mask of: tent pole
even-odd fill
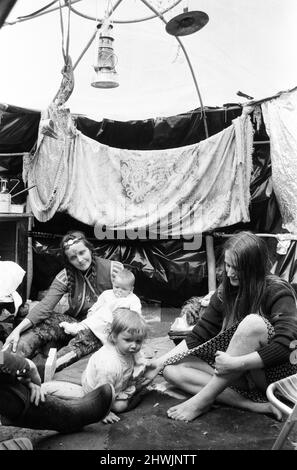
[[[182,49],[186,59],[191,72],[194,83],[198,96],[199,101],[200,103],[201,111],[201,115],[203,120],[206,138],[210,137],[209,136],[207,122],[204,106],[203,104],[201,95],[196,78],[192,65],[186,50],[182,42],[178,36],[175,36]],[[151,5],[145,0],[140,0],[150,9],[166,24],[167,24],[167,22],[161,14]]]
[[[76,61],[73,66],[73,71],[74,71],[76,67],[82,58],[83,56],[89,48],[92,43],[94,40],[97,34],[97,26],[95,31],[88,42],[83,50]]]
[[[266,238],[275,238],[281,240],[292,240],[297,241],[297,234],[287,233],[274,234],[270,233],[254,233],[255,236]],[[212,232],[213,236],[217,238],[228,238],[234,235],[231,233],[228,234],[223,232]]]
[[[21,22],[30,20],[49,13],[57,10],[60,9],[60,6],[58,6],[47,10],[41,11],[40,9],[38,13],[32,13],[31,15],[27,15],[22,17],[19,17],[16,21],[10,22],[5,22],[4,26],[10,25],[8,26],[10,26]],[[69,5],[67,1],[65,1],[64,5],[61,5],[61,8],[68,7]],[[72,4],[74,4],[83,1],[81,0],[72,0]]]
[[[128,20],[118,20],[114,19],[112,23],[119,24],[125,24],[143,22],[152,19],[156,18],[157,15],[158,17],[158,13],[151,16],[147,17]],[[71,6],[70,8],[72,12],[86,19],[97,21],[97,18],[82,13],[75,9]],[[175,3],[163,10],[161,14],[163,14],[169,11],[178,5],[183,0],[175,0]],[[117,7],[117,3],[113,8],[113,10]]]
[[[30,234],[32,230],[33,220],[33,216],[29,217],[28,226],[28,244],[27,263],[28,267],[27,278],[27,287],[26,300],[30,298],[30,294],[32,285],[33,275],[33,252],[32,237]]]
[[[0,7],[0,28],[2,27],[5,21],[11,10],[16,2],[16,0],[2,0]]]
[[[213,236],[209,235],[206,235],[206,252],[207,256],[208,278],[208,292],[216,290],[216,271],[215,260],[214,247]]]

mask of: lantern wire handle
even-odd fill
[[[92,35],[90,39],[86,45],[82,52],[76,61],[73,66],[73,71],[77,66],[78,64],[97,36],[98,30],[102,26],[102,22],[98,21],[95,30]],[[113,13],[123,0],[118,0],[116,4],[113,6],[112,13]],[[73,3],[75,3],[75,0],[73,0]]]

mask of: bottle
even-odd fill
[[[0,178],[0,213],[8,213],[10,212],[11,204],[11,196],[7,187],[8,181],[8,180],[4,178]]]

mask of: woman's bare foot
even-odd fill
[[[211,405],[203,406],[198,406],[198,404],[195,396],[178,405],[171,407],[167,412],[168,417],[175,420],[186,421],[191,421],[208,411]]]
[[[279,410],[269,402],[251,402],[246,406],[241,408],[246,409],[253,412],[270,415],[271,416],[277,420],[280,421],[282,420],[282,414],[280,410]]]
[[[272,404],[268,403],[267,406],[267,410],[266,414],[272,415],[276,420],[281,421],[283,416],[280,410],[273,406]]]
[[[202,400],[197,401],[197,396],[193,396],[193,397],[178,405],[171,407],[167,412],[168,417],[175,420],[186,421],[191,421],[200,416],[208,411],[211,406],[211,404],[202,403]],[[251,411],[264,414],[267,414],[275,418],[276,420],[281,421],[282,419],[282,413],[275,407],[271,403],[267,402],[264,403],[252,402],[252,404],[245,408]]]

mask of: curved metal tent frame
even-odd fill
[[[5,25],[12,25],[38,17],[57,10],[60,8],[60,6],[49,8],[59,0],[54,0],[44,7],[30,14],[20,17],[14,22],[6,22]],[[142,18],[136,18],[128,20],[113,20],[114,23],[122,24],[125,23],[132,23],[146,21],[155,18],[160,14],[162,15],[166,13],[180,4],[182,0],[175,0],[169,7],[164,9],[158,13],[154,13],[156,14]],[[98,18],[84,14],[73,7],[74,4],[82,2],[84,0],[64,0],[64,5],[61,4],[61,8],[68,7],[75,13],[83,18],[91,20],[98,21]],[[4,0],[9,6],[9,12],[17,0]],[[113,9],[114,11],[123,0],[118,0]],[[3,7],[3,9],[7,9],[7,7]]]
[[[117,24],[121,24],[141,22],[156,18],[157,17],[166,13],[177,6],[177,5],[181,3],[182,0],[176,0],[173,4],[163,10],[159,12],[156,11],[153,16],[149,16],[142,18],[136,19],[136,18],[128,20],[118,20],[114,19],[113,22]],[[70,9],[75,13],[80,16],[86,19],[97,21],[97,18],[84,14],[80,12],[76,9],[74,9],[72,5],[70,5]],[[118,0],[114,7],[113,8],[113,12],[117,7],[117,6],[124,0]],[[82,0],[77,0],[80,1]]]
[[[24,2],[20,0],[15,5],[0,32],[2,46],[0,55],[3,68],[0,80],[0,100],[28,108],[46,109],[60,84],[60,74],[64,59],[59,53],[61,43],[59,19],[59,8],[63,8],[62,13],[71,8],[85,14],[104,18],[106,6],[120,4],[110,19],[116,33],[115,52],[118,56],[118,70],[122,86],[110,91],[98,90],[85,85],[90,82],[96,53],[90,45],[97,30],[95,20],[89,21],[71,11],[70,55],[75,68],[80,64],[79,74],[75,72],[75,87],[68,103],[74,113],[83,114],[93,119],[138,120],[197,113],[202,122],[203,111],[197,100],[198,93],[190,67],[190,61],[203,98],[205,114],[209,108],[240,103],[252,96],[257,100],[273,95],[284,89],[290,89],[296,86],[296,61],[292,60],[293,52],[291,46],[297,38],[296,24],[297,4],[295,0],[273,0],[267,18],[267,0],[188,0],[189,11],[199,9],[207,13],[211,21],[199,34],[192,34],[185,37],[179,36],[184,48],[175,36],[165,33],[165,21],[169,24],[181,11],[185,4],[179,4],[168,13],[163,14],[160,5],[167,9],[170,4],[176,4],[177,0],[127,0],[120,2],[113,0],[98,1],[66,0],[28,0]],[[0,10],[0,20],[4,18],[4,5],[12,5],[15,0],[2,0]],[[238,98],[237,90],[245,92],[245,100]],[[158,18],[155,12],[148,8],[145,1],[159,12]],[[114,24],[123,20],[126,24]],[[152,19],[145,23],[146,16]]]
[[[96,21],[99,25],[103,23],[103,20],[98,20],[98,18],[86,15],[73,8],[73,4],[81,2],[83,0],[76,0],[70,1],[64,0],[64,5],[62,5],[49,9],[48,8],[57,2],[52,2],[43,8],[34,13],[21,17],[13,23],[5,23],[11,25],[22,21],[26,21],[51,12],[61,8],[67,7],[74,13],[88,20]],[[148,0],[140,0],[144,5],[154,13],[154,15],[139,19],[122,20],[111,20],[115,23],[127,24],[150,20],[158,17],[166,26],[167,22],[163,15],[181,3],[182,0],[176,0],[168,7],[159,12],[156,8],[150,4]],[[192,64],[186,49],[183,43],[179,37],[175,36],[176,39],[182,50],[190,70],[199,101],[201,117],[203,120],[206,138],[209,136],[205,110],[197,80]],[[95,39],[98,32],[97,26],[96,29],[80,55],[73,65],[73,70],[75,69],[80,61]],[[124,0],[117,0],[110,10],[107,12],[105,20],[111,16],[115,10]]]
[[[206,116],[201,94],[199,88],[196,76],[191,62],[189,56],[183,43],[179,37],[175,35],[175,37],[181,48],[183,52],[190,70],[198,97],[200,105],[201,111],[201,116],[203,120],[206,138],[209,136],[207,123]],[[141,0],[144,5],[145,5],[154,12],[154,15],[140,20],[131,20],[121,21],[121,23],[133,23],[139,21],[143,21],[151,19],[157,17],[166,24],[168,23],[163,16],[163,14],[178,5],[182,0],[177,0],[170,8],[166,9],[159,13],[147,0]],[[96,20],[96,18],[92,17],[82,14],[69,5],[70,9],[75,13],[87,19]],[[86,47],[83,52],[80,56],[79,61],[88,48],[92,43],[96,36],[96,31],[92,36]],[[123,0],[118,0],[114,6],[112,11],[107,14],[108,18],[112,14],[117,7]],[[78,62],[77,60],[74,65],[74,69],[77,66]],[[114,20],[113,22],[117,23],[118,21]]]

